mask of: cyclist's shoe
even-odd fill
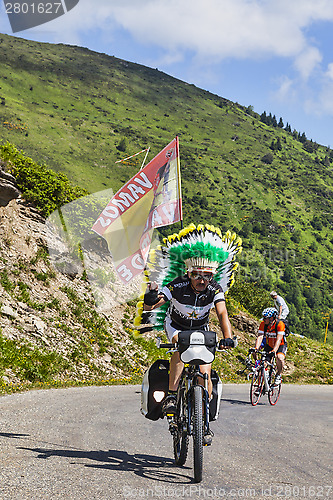
[[[163,403],[162,408],[162,412],[164,416],[169,415],[173,415],[177,413],[177,403],[176,396],[172,394],[169,394]]]
[[[212,439],[214,435],[214,434],[210,429],[205,436],[203,438],[203,445],[206,446],[210,446],[212,443]]]
[[[280,385],[282,381],[282,377],[281,374],[277,374],[279,375],[276,375],[274,383],[274,386],[278,386]]]

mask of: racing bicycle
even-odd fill
[[[257,353],[258,359],[255,366],[252,367],[252,377],[250,389],[250,401],[253,406],[257,405],[261,396],[267,394],[270,405],[275,405],[279,398],[281,390],[281,382],[276,385],[275,380],[277,373],[275,357],[273,359],[271,353],[254,349],[249,349],[249,358],[252,353]]]
[[[177,391],[177,414],[167,415],[170,430],[173,440],[173,450],[176,465],[183,466],[187,459],[190,435],[193,439],[193,450],[194,480],[199,483],[202,479],[203,469],[203,458],[204,436],[210,433],[209,425],[210,419],[208,385],[208,375],[200,373],[200,365],[212,363],[216,351],[224,351],[225,340],[218,341],[216,333],[209,331],[183,331],[178,333],[178,342],[174,344],[170,343],[162,343],[158,340],[157,346],[161,348],[168,348],[170,352],[179,351],[181,360],[185,363]],[[232,343],[234,348],[237,344],[237,340],[235,336]]]

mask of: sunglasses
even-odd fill
[[[213,274],[211,273],[203,273],[199,274],[199,273],[195,271],[191,271],[193,272],[190,272],[190,278],[194,279],[195,280],[200,280],[209,281],[213,278]]]

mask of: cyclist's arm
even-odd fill
[[[283,309],[282,305],[279,306],[278,315],[278,319],[280,319],[282,314],[282,309]]]
[[[262,320],[259,326],[258,333],[258,334],[255,345],[255,349],[259,350],[262,343],[264,337],[265,331],[264,332],[265,327],[264,323]]]
[[[144,304],[144,310],[146,311],[150,311],[155,309],[163,305],[166,301],[162,296],[157,303],[151,306]]]
[[[223,301],[219,301],[215,304],[215,308],[219,323],[222,333],[224,338],[232,338],[232,334],[230,322],[228,316],[226,305],[224,299]]]
[[[283,307],[279,299],[276,299],[275,302],[275,308],[277,309],[278,313],[278,319],[280,319],[282,314],[282,311]]]
[[[264,333],[259,332],[259,334],[256,340],[255,347],[255,349],[259,349],[262,343],[264,337]]]

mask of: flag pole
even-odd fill
[[[181,229],[183,229],[183,222],[182,203],[182,197],[181,182],[180,165],[179,146],[179,139],[177,135],[176,138],[176,148],[177,166],[178,182],[179,202],[180,219],[181,225]]]
[[[148,147],[147,151],[146,149],[146,154],[140,169],[141,171],[142,169],[143,168],[147,157],[150,150],[150,147]]]
[[[132,158],[140,154],[145,151],[147,152],[145,158],[144,162],[145,161],[147,156],[150,149],[150,147],[147,149],[146,149],[139,151],[139,152],[132,155],[123,159],[119,160],[118,160],[114,163],[120,163]]]
[[[324,343],[325,345],[326,343],[327,337],[328,327],[329,321],[327,321],[325,334]]]

